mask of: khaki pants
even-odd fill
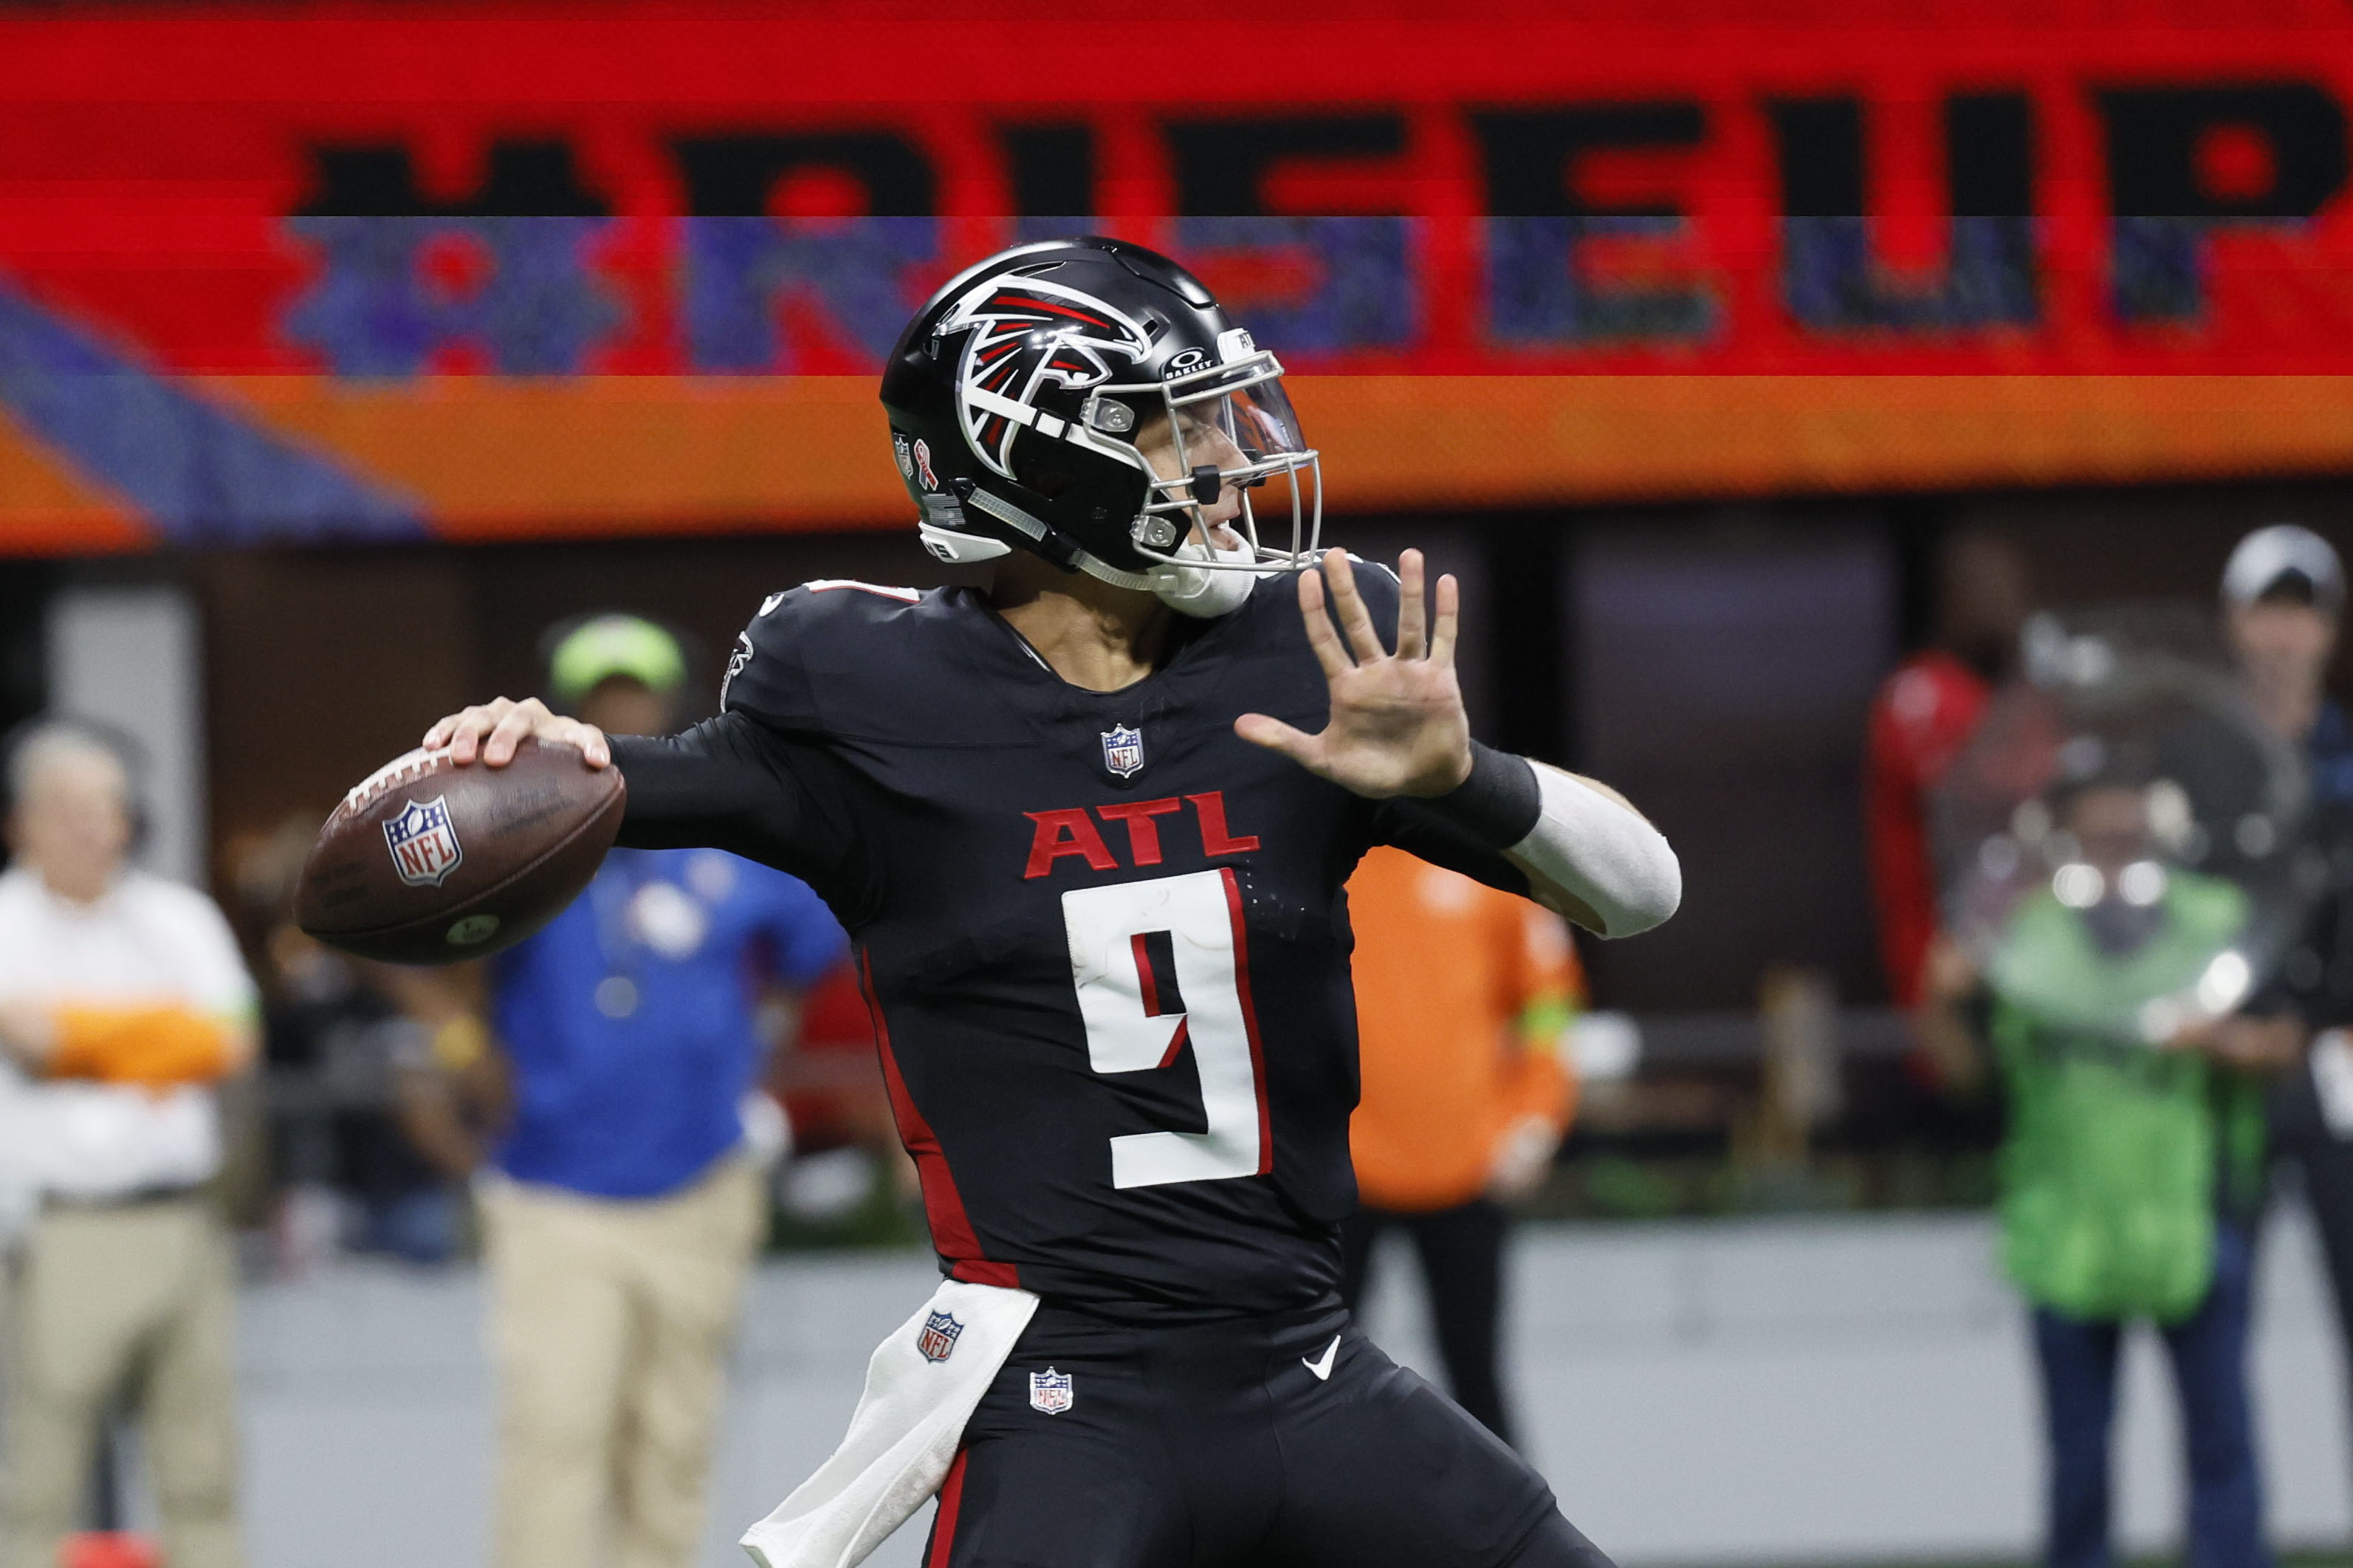
[[[736,1322],[745,1273],[765,1226],[765,1207],[758,1173],[746,1160],[732,1156],[675,1197],[638,1202],[607,1201],[510,1181],[486,1184],[480,1200],[492,1300],[492,1349],[500,1383],[500,1453],[494,1563],[502,1568],[689,1568],[700,1542],[709,1453],[725,1353]]]
[[[82,1527],[90,1468],[102,1420],[116,1396],[127,1394],[142,1419],[144,1458],[162,1521],[164,1553],[172,1568],[237,1568],[243,1559],[237,1524],[233,1264],[226,1232],[207,1198],[186,1197],[108,1208],[58,1208],[43,1215],[30,1230],[7,1307],[5,1430],[0,1430],[0,1568],[54,1568],[61,1538]]]

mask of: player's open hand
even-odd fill
[[[610,763],[610,748],[603,732],[595,726],[554,712],[536,698],[519,702],[500,697],[488,704],[471,706],[438,721],[426,732],[422,743],[427,750],[448,746],[453,762],[462,765],[479,760],[492,768],[506,765],[525,739],[575,747],[590,769],[601,769]]]
[[[1367,798],[1442,795],[1463,783],[1472,766],[1467,720],[1453,663],[1459,608],[1459,586],[1450,574],[1437,580],[1435,619],[1426,616],[1423,558],[1418,551],[1407,550],[1398,561],[1401,593],[1394,655],[1385,651],[1345,554],[1335,548],[1325,554],[1321,570],[1299,574],[1299,598],[1307,636],[1330,685],[1330,718],[1324,730],[1312,735],[1265,714],[1244,714],[1234,725],[1241,738],[1282,753],[1318,775]],[[1327,587],[1340,628],[1324,606]]]

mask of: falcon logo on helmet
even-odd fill
[[[1018,247],[971,267],[935,293],[898,340],[881,386],[893,435],[909,441],[917,473],[908,479],[923,546],[943,562],[975,563],[1019,549],[1123,588],[1152,593],[1188,616],[1220,616],[1248,599],[1259,576],[1312,563],[1321,524],[1320,468],[1282,386],[1282,366],[1229,320],[1200,281],[1167,258],[1120,240],[1091,237]],[[1287,522],[1287,542],[1262,536]]]
[[[1047,385],[1085,390],[1136,371],[1151,353],[1151,337],[1144,327],[1105,301],[1039,279],[990,279],[971,290],[941,320],[936,337],[968,331],[957,373],[961,420],[969,447],[996,474],[1014,478],[1011,448],[1019,430],[1038,423],[1037,395]]]

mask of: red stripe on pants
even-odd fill
[[[960,1448],[940,1489],[938,1508],[933,1529],[932,1544],[923,1568],[947,1568],[952,1556],[968,1450]]]

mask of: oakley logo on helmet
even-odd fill
[[[975,454],[995,473],[1012,478],[1011,449],[1016,434],[1025,426],[1039,425],[1043,434],[1055,434],[1061,422],[1050,415],[1040,416],[1035,399],[1048,384],[1081,390],[1113,379],[1119,372],[1139,366],[1151,353],[1151,340],[1140,323],[1100,298],[1035,278],[997,278],[976,286],[943,318],[935,332],[941,337],[969,330],[956,374],[959,412],[965,437]]]

